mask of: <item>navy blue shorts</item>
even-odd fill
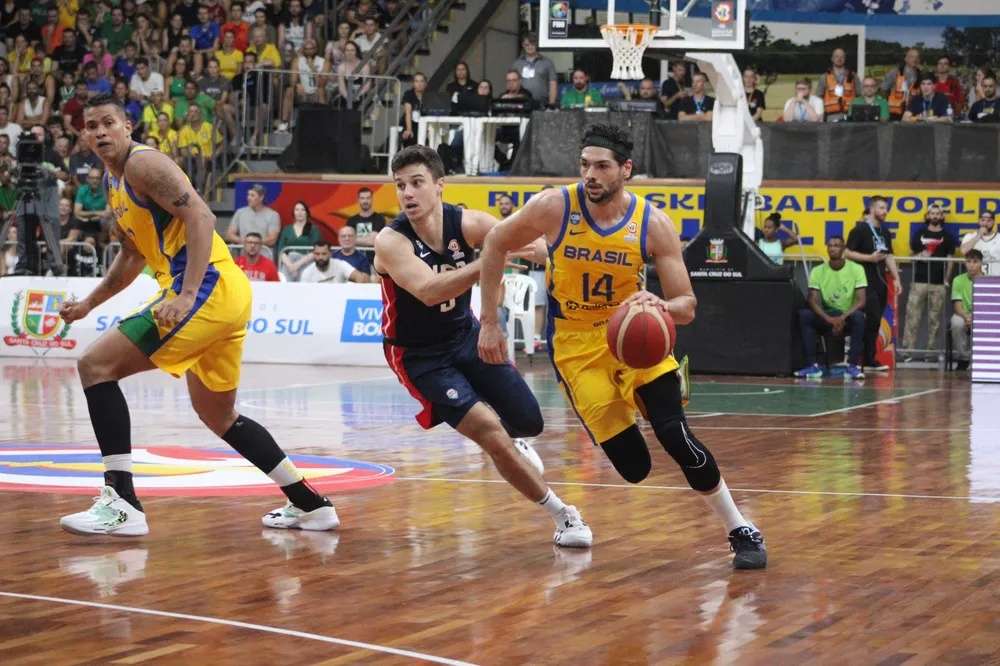
[[[387,361],[401,383],[421,405],[422,409],[416,419],[426,430],[444,422],[455,428],[477,402],[484,402],[497,413],[511,437],[532,437],[542,431],[542,418],[538,402],[520,374],[512,364],[496,365],[487,364],[480,359],[477,349],[479,326],[474,326],[450,343],[426,348],[406,348],[386,343],[384,349]]]

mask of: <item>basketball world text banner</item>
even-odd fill
[[[253,282],[253,315],[247,327],[248,335],[244,350],[244,361],[254,363],[277,363],[323,365],[384,366],[381,330],[382,304],[379,285],[274,283]],[[0,279],[0,356],[29,356],[55,358],[78,358],[101,334],[144,305],[159,290],[154,280],[141,274],[132,285],[93,311],[84,319],[67,326],[57,313],[66,298],[84,298],[101,281],[96,278],[54,278],[21,277]],[[477,288],[473,294],[474,309],[478,310],[479,298]]]
[[[931,205],[940,205],[946,211],[947,229],[957,237],[975,229],[980,212],[984,210],[1000,211],[1000,193],[990,189],[957,190],[929,187],[869,190],[833,187],[787,188],[763,187],[763,207],[757,223],[761,227],[767,214],[778,211],[787,224],[797,226],[804,254],[826,256],[825,240],[834,235],[846,236],[862,216],[868,200],[875,193],[889,198],[890,208],[887,226],[894,239],[893,246],[895,254],[910,255],[909,240]],[[372,190],[375,210],[390,218],[399,212],[392,183],[298,181],[292,182],[264,181],[268,202],[286,222],[292,219],[291,210],[297,200],[305,201],[332,241],[347,218],[358,213],[357,194],[362,187]],[[699,185],[666,187],[645,185],[635,180],[630,188],[670,215],[682,237],[688,240],[698,232],[704,218],[704,187]],[[498,214],[501,196],[510,196],[517,208],[544,188],[562,185],[565,181],[553,180],[550,185],[528,184],[512,179],[490,183],[446,183],[444,197],[447,202]],[[237,206],[245,205],[246,192],[256,181],[242,180],[237,183]],[[793,255],[799,250],[794,247],[785,253]]]

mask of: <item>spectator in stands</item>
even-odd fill
[[[184,117],[186,121],[179,130],[177,147],[186,167],[186,171],[196,187],[203,191],[206,186],[208,171],[222,137],[212,123],[203,118],[202,109],[196,105],[191,105]]]
[[[182,0],[179,2],[174,2],[174,7],[176,12],[181,15],[183,24],[186,28],[190,29],[196,25],[198,20],[197,15],[198,3],[194,0]]]
[[[181,38],[179,45],[171,54],[167,60],[166,71],[175,74],[177,70],[176,63],[180,60],[184,60],[186,68],[184,71],[188,75],[196,77],[200,75],[201,67],[201,60],[194,50],[193,41],[188,35]]]
[[[792,226],[788,226],[783,229],[781,225],[781,213],[773,212],[765,219],[762,230],[762,236],[757,242],[758,247],[776,264],[782,265],[784,261],[784,249],[798,243],[798,237]],[[785,231],[785,237],[780,236],[781,230]]]
[[[178,146],[178,132],[171,127],[171,118],[164,112],[160,112],[156,118],[156,122],[148,129],[148,136],[156,139],[158,149],[162,152],[170,157],[180,164],[180,154]]]
[[[31,13],[31,9],[27,6],[21,6],[18,13],[16,22],[6,26],[6,36],[9,48],[12,37],[16,46],[18,36],[23,38],[25,47],[34,44],[38,44],[41,40],[41,32],[39,27],[34,23]]]
[[[16,166],[16,161],[10,150],[10,138],[5,134],[0,134],[0,171],[6,171],[14,169]]]
[[[233,243],[240,243],[243,236],[251,232],[255,232],[261,235],[264,245],[263,250],[267,256],[271,256],[271,249],[275,246],[280,230],[281,223],[278,214],[264,203],[265,189],[263,185],[254,184],[247,193],[247,205],[236,210],[226,233],[226,241]]]
[[[282,64],[281,54],[275,44],[271,43],[266,40],[266,32],[264,28],[259,27],[255,27],[251,34],[252,42],[245,53],[252,53],[256,55],[259,68],[264,69],[280,69]]]
[[[110,213],[107,196],[102,181],[102,172],[96,168],[92,168],[88,174],[86,182],[80,185],[76,192],[74,210],[75,217],[85,225],[82,229],[83,235],[92,234],[96,236],[102,232],[102,222]]]
[[[952,75],[952,62],[950,56],[942,55],[936,63],[934,91],[946,96],[956,117],[960,116],[966,111],[966,102],[964,89],[958,78]]]
[[[243,51],[239,50],[235,47],[235,33],[231,31],[222,33],[222,46],[219,50],[215,52],[215,58],[218,62],[221,75],[231,82],[240,72],[244,57]]]
[[[356,270],[349,262],[338,259],[332,259],[330,245],[326,241],[320,240],[315,243],[312,251],[313,263],[302,270],[300,282],[309,283],[337,283],[354,282],[363,283],[377,281],[369,274]]]
[[[827,238],[828,262],[812,269],[809,278],[808,308],[799,309],[799,321],[806,366],[795,373],[795,377],[816,379],[824,376],[824,369],[816,362],[816,334],[832,333],[836,336],[850,335],[851,340],[846,375],[853,379],[864,379],[862,364],[864,333],[866,320],[865,313],[868,283],[864,269],[853,261],[845,259],[845,244],[842,236],[834,235]]]
[[[953,354],[957,361],[956,370],[963,371],[968,369],[970,357],[970,338],[973,320],[973,284],[983,273],[983,255],[978,249],[972,249],[965,253],[965,260],[966,272],[956,277],[952,284],[951,293],[951,300],[953,304],[953,313],[950,321]]]
[[[64,30],[62,38],[62,44],[53,52],[51,57],[53,65],[57,67],[61,72],[68,72],[75,77],[87,52],[85,48],[79,43],[76,31],[72,30]]]
[[[527,35],[522,40],[523,55],[514,61],[510,68],[520,75],[520,84],[532,97],[537,105],[547,104],[549,108],[556,108],[558,88],[556,68],[552,61],[539,53],[537,38],[533,35]]]
[[[812,83],[810,79],[804,78],[796,81],[795,95],[785,103],[782,119],[786,122],[822,122],[824,113],[823,106],[823,100],[816,96],[811,94],[812,88]]]
[[[277,31],[269,18],[267,10],[262,7],[258,7],[253,13],[253,20],[250,26],[250,42],[248,49],[253,45],[253,32],[258,28],[262,29],[265,34],[265,41],[269,43],[276,44],[277,38]]]
[[[175,12],[171,16],[167,25],[161,32],[161,46],[160,55],[163,59],[167,59],[179,49],[181,41],[184,37],[188,36],[188,30],[184,25],[183,18],[180,14]]]
[[[26,88],[26,97],[17,105],[15,115],[15,122],[23,126],[29,126],[37,124],[44,123],[50,115],[47,101],[41,96],[38,84],[32,80],[28,80]]]
[[[515,210],[515,206],[512,198],[506,194],[501,194],[497,199],[498,210],[501,221],[511,216]]]
[[[895,293],[898,297],[902,290],[902,284],[897,266],[892,253],[892,237],[883,225],[888,213],[888,203],[885,198],[877,195],[870,198],[868,217],[857,224],[848,235],[846,257],[863,265],[868,283],[865,305],[865,366],[876,371],[883,371],[888,368],[876,361],[876,345],[882,318],[888,299],[888,286],[884,275],[887,269],[893,280]]]
[[[982,256],[983,270],[986,275],[1000,275],[1000,238],[995,225],[995,212],[988,210],[982,210],[978,222],[979,226],[976,231],[967,233],[963,238],[959,251],[964,255],[973,249],[979,250]]]
[[[982,91],[980,99],[973,103],[968,115],[969,120],[975,123],[995,123],[1000,122],[1000,108],[998,108],[998,102],[1000,102],[1000,96],[997,91],[997,84],[996,79],[992,76],[988,76],[982,80]]]
[[[108,79],[99,75],[98,66],[95,62],[90,62],[84,65],[84,77],[89,95],[94,96],[111,93],[112,89]]]
[[[0,134],[4,134],[8,136],[10,143],[10,149],[12,153],[16,154],[18,140],[23,131],[21,126],[15,123],[8,121],[9,115],[9,111],[8,107],[2,106],[0,109]]]
[[[337,25],[337,34],[336,39],[328,41],[325,48],[324,56],[331,69],[335,71],[343,58],[345,46],[351,38],[351,25],[346,21],[340,21]]]
[[[311,247],[321,238],[317,225],[313,222],[309,208],[303,201],[297,201],[293,208],[293,219],[291,224],[285,225],[282,229],[277,242],[276,250],[281,270],[290,281],[296,281],[304,267],[312,261],[311,252],[300,249],[287,250],[290,248],[306,248]]]
[[[656,82],[648,77],[640,81],[637,99],[644,102],[656,102],[656,107],[655,116],[659,118],[666,118],[666,113],[659,95]]]
[[[211,17],[209,7],[202,5],[197,10],[198,23],[190,28],[189,34],[192,39],[192,45],[195,53],[195,57],[203,63],[218,50],[220,42],[220,25]]]
[[[911,98],[910,103],[902,120],[906,122],[917,122],[950,123],[953,119],[953,110],[947,96],[935,91],[935,76],[926,71],[919,76],[920,94]]]
[[[560,103],[561,109],[574,109],[605,106],[605,102],[599,90],[591,88],[589,76],[584,70],[577,68],[572,72],[572,86],[563,93]]]
[[[230,4],[230,11],[229,20],[221,26],[220,33],[223,37],[223,44],[225,43],[224,36],[228,33],[232,33],[233,37],[232,48],[238,51],[242,54],[249,45],[249,33],[250,25],[242,19],[245,7],[244,3],[237,1]],[[222,70],[226,71],[225,63]]]
[[[179,57],[173,61],[172,68],[166,80],[166,92],[169,100],[174,103],[184,96],[184,91],[185,83],[192,78],[190,72],[190,62],[187,58]]]
[[[293,108],[293,104],[312,103],[325,103],[325,83],[321,77],[326,68],[325,60],[318,53],[318,48],[316,40],[309,36],[304,42],[301,53],[295,56],[292,65],[292,71],[290,85],[286,87],[282,112],[282,121],[278,127],[278,131],[287,131]]]
[[[243,237],[243,253],[236,259],[236,263],[243,271],[251,281],[267,281],[276,282],[280,281],[277,268],[272,260],[261,254],[262,239],[260,233],[250,232]]]
[[[678,106],[678,120],[682,122],[712,122],[715,98],[706,94],[707,76],[701,72],[697,72],[693,75],[691,93],[683,98]]]
[[[372,190],[367,187],[363,187],[358,191],[357,200],[360,211],[346,220],[346,225],[355,229],[357,236],[358,245],[366,247],[372,247],[376,236],[385,226],[386,221],[383,215],[374,211],[373,206],[374,197]]]
[[[359,46],[361,53],[361,57],[366,56],[374,47],[381,37],[381,35],[378,30],[378,22],[376,18],[370,15],[363,18],[360,31],[354,35],[353,41]]]
[[[14,275],[18,261],[17,248],[17,225],[12,224],[8,229],[6,241],[3,246],[3,263],[0,267],[3,275]],[[8,183],[4,183],[4,187],[9,187],[9,180],[10,176],[8,172],[3,172],[2,177]]]
[[[200,92],[198,85],[195,81],[189,79],[184,82],[184,92],[183,96],[175,101],[174,106],[174,113],[176,118],[187,118],[189,109],[196,106],[201,110],[202,117],[205,121],[210,123],[214,121],[214,114],[215,100],[207,94]]]
[[[835,122],[844,120],[852,102],[857,94],[857,79],[855,73],[846,66],[846,52],[841,48],[836,48],[833,52],[831,58],[832,67],[820,78],[816,93],[823,101],[826,122]]]
[[[372,273],[372,266],[368,255],[361,251],[357,250],[357,235],[354,229],[348,226],[344,226],[338,232],[338,241],[341,248],[333,254],[333,258],[345,261],[350,264],[357,270],[368,275]]]
[[[928,323],[927,349],[936,349],[940,322],[947,299],[947,286],[951,280],[953,264],[923,261],[928,258],[946,258],[952,256],[956,249],[955,240],[945,228],[945,215],[941,206],[936,204],[929,207],[924,219],[924,223],[911,232],[910,245],[914,258],[913,276],[906,306],[906,321],[902,345],[903,350],[916,349],[918,330],[926,307]],[[904,363],[913,359],[912,353],[903,358]]]
[[[352,108],[363,95],[367,93],[371,85],[370,80],[365,78],[371,75],[370,63],[365,63],[358,72],[360,50],[355,42],[351,41],[345,46],[344,55],[336,70],[338,90],[341,98],[348,108]]]
[[[854,99],[851,106],[853,108],[861,106],[876,106],[879,110],[879,115],[878,117],[880,122],[887,122],[890,117],[890,113],[888,103],[883,97],[877,94],[878,90],[877,80],[872,77],[865,77],[862,83],[861,95]]]
[[[911,97],[919,96],[919,81],[921,62],[921,54],[918,48],[910,48],[905,55],[904,62],[897,68],[892,69],[887,72],[882,85],[882,91],[887,98],[891,119],[900,120],[909,106]]]
[[[39,86],[40,93],[46,100],[50,107],[55,103],[57,86],[55,78],[52,73],[46,70],[46,64],[51,65],[50,60],[40,57],[36,57],[31,64],[29,74],[26,81],[35,81]]]
[[[672,76],[664,80],[661,89],[661,102],[666,110],[668,119],[676,120],[679,115],[681,103],[690,93],[691,80],[689,76],[686,62],[682,60],[675,60],[671,65]]]
[[[173,124],[175,118],[174,105],[165,100],[165,92],[161,89],[154,89],[152,93],[148,104],[144,107],[143,112],[142,121],[147,128],[150,128],[157,124],[157,119],[160,114],[164,114],[170,119],[170,123]]]
[[[40,28],[41,46],[45,54],[51,55],[57,47],[61,45],[64,28],[59,22],[58,10],[52,6],[47,11],[45,24]]]
[[[98,31],[100,39],[106,41],[107,50],[112,56],[116,56],[123,50],[126,43],[131,40],[134,30],[134,26],[131,22],[126,22],[123,8],[119,6],[112,8],[110,22],[104,24]]]
[[[758,82],[758,76],[756,71],[752,68],[748,67],[743,72],[743,82],[748,103],[749,111],[754,121],[760,121],[766,106],[764,93],[757,88]]]
[[[229,137],[237,138],[236,117],[236,111],[231,101],[231,82],[221,74],[219,62],[215,57],[209,59],[204,75],[198,81],[199,91],[214,100],[214,112],[225,124]]]
[[[112,69],[113,79],[122,79],[129,82],[136,71],[137,47],[134,42],[127,42],[122,53],[115,61]]]
[[[459,98],[464,95],[472,95],[476,93],[478,87],[478,83],[471,79],[468,64],[464,61],[460,61],[455,65],[453,80],[448,83],[446,87],[446,92],[451,101],[453,108],[457,107],[460,103]]]
[[[136,46],[136,53],[137,57],[158,57],[161,44],[160,32],[151,22],[149,17],[143,14],[139,14],[136,18],[135,23],[135,29],[132,36],[132,41]]]
[[[100,172],[104,172],[104,166],[102,160],[94,153],[90,149],[86,141],[78,142],[77,151],[70,157],[70,169],[74,184],[78,186],[85,182],[91,170],[95,169]]]
[[[302,50],[306,39],[313,38],[313,24],[305,17],[301,0],[290,0],[287,7],[287,15],[285,19],[278,27],[278,44],[283,48],[288,44],[296,54]]]
[[[141,57],[136,60],[136,72],[131,78],[129,87],[132,94],[132,99],[141,103],[147,102],[151,97],[154,90],[165,91],[165,86],[164,77],[159,73],[151,70],[148,58]]]
[[[971,107],[977,101],[984,98],[983,82],[987,77],[996,80],[996,75],[990,67],[984,65],[976,68],[974,74],[974,78],[969,87],[969,92],[967,100],[967,104]]]
[[[402,130],[400,136],[402,147],[415,145],[417,141],[417,124],[419,120],[423,99],[427,86],[426,76],[420,71],[413,75],[413,84],[411,89],[405,92],[402,98],[403,117]]]
[[[142,116],[142,105],[139,103],[130,99],[128,86],[124,79],[117,79],[113,85],[113,95],[123,107],[127,117],[133,125],[134,131],[140,127]]]

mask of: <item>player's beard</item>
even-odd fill
[[[620,186],[616,186],[610,187],[598,184],[602,188],[600,193],[595,197],[589,188],[585,187],[586,196],[589,202],[595,204],[602,204],[613,199],[619,192],[621,188]]]

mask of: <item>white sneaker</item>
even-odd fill
[[[558,516],[556,529],[553,539],[554,545],[570,548],[590,548],[593,540],[591,528],[585,523],[576,507],[569,505]]]
[[[324,506],[309,512],[306,512],[289,502],[283,507],[275,510],[262,517],[262,524],[267,527],[279,529],[296,529],[320,531],[333,530],[340,526],[340,521],[333,506]]]
[[[533,448],[526,439],[516,438],[513,442],[518,452],[527,459],[531,466],[535,468],[540,475],[544,473],[544,464],[537,452]]]
[[[99,497],[94,498],[94,503],[88,511],[68,515],[60,518],[60,524],[63,529],[71,533],[81,535],[143,536],[149,532],[144,512],[137,509],[120,497],[112,487],[104,486]]]

